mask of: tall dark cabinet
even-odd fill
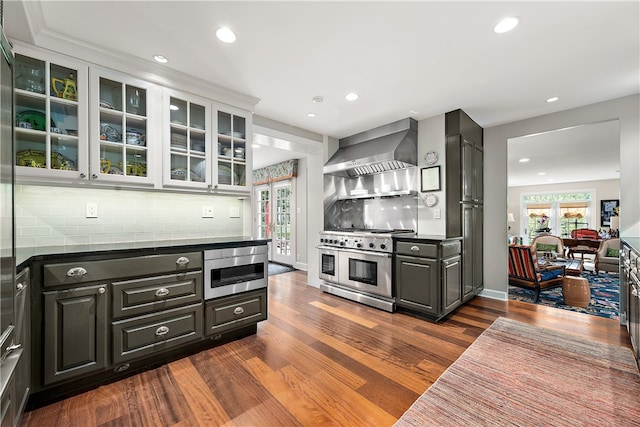
[[[483,288],[483,198],[484,180],[483,129],[463,111],[459,109],[445,114],[446,150],[446,205],[447,209],[446,232],[446,237],[462,237],[462,294],[463,302],[478,294]]]

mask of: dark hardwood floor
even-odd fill
[[[505,302],[476,297],[445,320],[436,324],[403,314],[384,312],[326,294],[306,284],[306,273],[298,271],[270,277],[269,304],[269,319],[259,324],[256,335],[196,354],[154,369],[27,413],[23,419],[23,426],[205,426],[224,425],[247,426],[324,426],[333,425],[364,426],[390,426],[427,389],[496,318],[503,316],[536,325],[565,331],[605,342],[629,346],[628,334],[618,321],[514,301]]]

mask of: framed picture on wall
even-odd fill
[[[600,227],[611,227],[611,216],[618,216],[614,212],[619,206],[619,199],[613,200],[601,200],[601,220]]]
[[[440,191],[440,166],[432,166],[434,167],[421,168],[421,192]]]

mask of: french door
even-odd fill
[[[295,263],[294,227],[293,222],[295,207],[291,180],[284,180],[254,187],[255,210],[257,209],[255,217],[256,225],[256,236],[260,238],[270,238],[271,242],[269,246],[269,260],[290,265]]]

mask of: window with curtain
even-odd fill
[[[556,193],[522,195],[523,216],[526,220],[527,230],[526,236],[530,242],[541,233],[547,233],[561,237],[570,237],[571,231],[577,228],[589,228],[592,211],[592,202],[593,196],[591,192],[560,192]]]

